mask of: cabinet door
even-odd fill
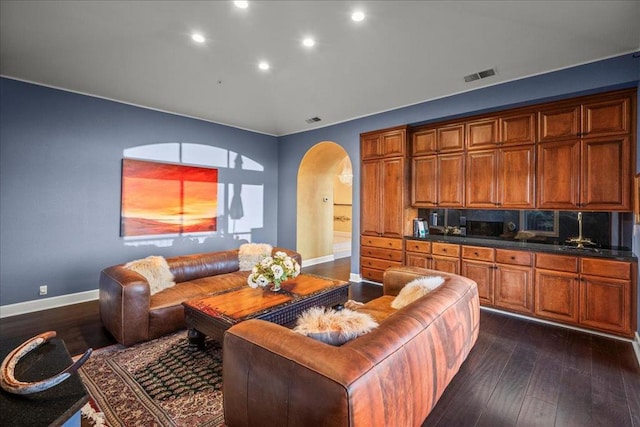
[[[460,274],[460,261],[458,258],[438,256],[434,255],[432,257],[432,267],[434,270],[446,272],[456,274]]]
[[[631,210],[631,162],[630,155],[630,145],[628,137],[608,137],[610,138],[585,139],[582,143],[582,159],[580,208],[606,210]]]
[[[379,186],[380,184],[381,162],[377,161],[367,161],[362,163],[361,168],[361,233],[365,235],[379,236],[381,232],[380,219],[380,212],[381,194]]]
[[[580,140],[575,140],[538,144],[537,170],[537,209],[577,209],[579,201],[580,154]]]
[[[383,236],[402,238],[404,235],[404,201],[403,197],[404,191],[404,176],[405,162],[403,158],[382,159],[381,182],[381,195],[380,202],[381,232]]]
[[[504,117],[500,118],[501,142],[506,145],[535,144],[536,138],[535,113],[525,113],[527,114],[522,114]]]
[[[580,105],[571,106],[556,108],[546,109],[539,112],[539,142],[554,141],[565,139],[573,139],[580,136]]]
[[[498,150],[485,150],[483,151],[471,151],[467,153],[466,193],[466,207],[471,208],[494,208],[498,206],[497,188],[498,166]]]
[[[406,129],[397,130],[386,132],[381,134],[380,139],[380,147],[382,156],[387,157],[404,157],[406,150],[405,151],[406,141]]]
[[[633,332],[630,323],[631,313],[630,282],[616,279],[609,279],[593,276],[583,275],[580,285],[580,298],[581,302],[580,319],[581,324],[603,330],[622,333],[630,337]]]
[[[496,146],[499,141],[499,133],[498,118],[493,119],[488,119],[475,121],[466,123],[466,128],[467,148],[468,150],[492,148]]]
[[[534,146],[519,146],[499,149],[498,174],[497,184],[498,202],[501,209],[534,209],[534,189],[535,167]]]
[[[494,271],[495,269],[493,263],[486,262],[472,261],[463,259],[461,262],[461,275],[474,280],[477,284],[480,303],[486,305],[494,305]]]
[[[361,160],[366,160],[379,158],[381,156],[380,141],[380,137],[379,133],[374,135],[366,135],[361,138]]]
[[[438,201],[437,197],[438,179],[437,168],[438,160],[436,155],[431,156],[412,158],[412,180],[411,184],[412,192],[412,206],[421,207],[432,207],[437,206]]]
[[[465,176],[464,153],[457,153],[455,154],[437,155],[438,165],[438,206],[445,207],[464,207],[464,190]]]
[[[623,98],[587,103],[582,106],[582,137],[602,136],[619,135],[627,135],[630,131],[630,98]]]
[[[532,269],[529,267],[514,265],[498,264],[495,274],[494,304],[499,307],[519,312],[531,314],[533,312],[532,289]]]
[[[431,256],[429,255],[417,253],[406,252],[405,257],[405,264],[408,266],[412,266],[430,269],[432,268],[431,261]]]
[[[577,324],[579,319],[579,284],[578,275],[574,273],[570,273],[554,271],[536,269],[535,292],[535,315],[542,317]]]
[[[437,129],[437,140],[438,152],[462,151],[464,148],[464,124],[460,123],[441,127]]]
[[[415,132],[412,135],[412,146],[411,150],[412,156],[420,156],[434,154],[437,152],[437,135],[435,129],[428,129]]]

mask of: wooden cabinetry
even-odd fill
[[[532,253],[527,251],[521,251],[500,249],[496,249],[496,260],[495,281],[494,302],[495,306],[518,312],[529,314],[533,312],[533,282]]]
[[[465,173],[464,153],[450,153],[445,154],[415,157],[412,160],[412,195],[411,205],[417,207],[464,207],[464,195]]]
[[[388,268],[403,265],[403,241],[399,239],[365,236],[361,236],[361,263],[361,276],[366,279],[382,283],[384,271]]]
[[[475,208],[530,209],[534,207],[534,180],[535,176],[534,146],[517,146],[490,150],[472,151],[467,152],[466,195],[466,207]]]
[[[537,205],[539,209],[581,209],[615,211],[631,210],[631,188],[633,127],[631,123],[632,99],[628,93],[587,97],[574,102],[569,101],[556,106],[542,108],[539,113],[539,125],[540,143],[538,147],[538,167],[537,180],[538,184]]]
[[[635,284],[635,263],[622,261],[563,255],[538,254],[536,258],[535,309],[537,316],[570,324],[628,336],[632,336],[635,326],[635,321],[633,305]]]
[[[460,245],[446,243],[434,242],[432,245],[432,268],[435,270],[447,272],[456,274],[460,274]]]
[[[476,281],[478,289],[479,299],[482,305],[489,306],[494,306],[494,279],[496,266],[495,265],[495,249],[489,248],[466,245],[462,247],[461,275]]]
[[[405,243],[405,265],[431,269],[432,267],[431,246],[431,242],[418,241],[412,240],[407,240]]]
[[[408,204],[407,192],[408,188],[406,154],[406,126],[361,134],[361,137],[361,215],[361,274],[363,278],[382,282],[382,272],[391,265],[402,265],[403,257],[402,246],[407,224],[405,210]]]

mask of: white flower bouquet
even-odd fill
[[[272,291],[279,291],[281,282],[297,277],[300,272],[300,266],[297,261],[281,251],[277,251],[274,255],[265,258],[254,266],[251,271],[247,280],[248,285],[253,288],[261,287],[265,287],[272,283]]]

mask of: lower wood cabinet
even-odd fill
[[[495,263],[495,250],[491,248],[471,246],[462,246],[461,275],[472,279],[477,283],[479,298],[481,304],[487,306],[494,306],[494,277],[496,268]]]
[[[455,274],[460,274],[460,245],[445,243],[434,243],[432,245],[432,269]]]
[[[403,265],[403,240],[399,239],[368,236],[361,236],[360,270],[362,278],[382,283],[384,271],[388,268]]]
[[[496,249],[496,264],[495,281],[494,302],[495,306],[523,313],[529,314],[533,313],[533,282],[532,253],[527,251],[516,251],[512,250]]]
[[[428,269],[432,269],[431,242],[427,242],[411,240],[405,243],[405,265],[419,267]]]
[[[635,325],[632,302],[635,279],[635,264],[630,262],[583,257],[545,254],[538,254],[536,258],[535,307],[536,316],[575,325],[628,336],[633,336]]]

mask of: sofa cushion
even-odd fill
[[[265,258],[271,255],[273,249],[271,245],[264,243],[246,243],[241,245],[238,251],[239,267],[240,271],[250,271],[254,266]]]
[[[150,294],[153,295],[165,289],[175,285],[174,277],[170,270],[167,262],[163,256],[150,256],[149,257],[142,259],[129,262],[124,267],[140,274],[146,279],[149,284],[150,290]]]
[[[348,341],[366,333],[378,326],[377,322],[367,314],[345,309],[339,311],[322,307],[312,307],[304,312],[298,317],[296,326],[294,331],[320,341],[333,345],[341,345]]]
[[[395,309],[399,309],[409,304],[433,290],[435,289],[444,283],[444,278],[440,276],[428,276],[415,279],[404,286],[391,304],[391,307]]]

